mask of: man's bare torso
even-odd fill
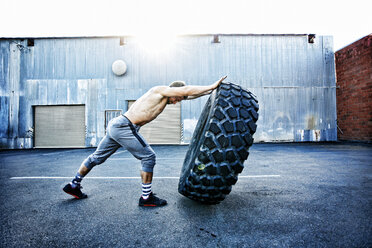
[[[141,126],[153,120],[163,111],[167,104],[175,104],[187,98],[190,99],[194,99],[204,95],[209,94],[218,87],[221,82],[226,78],[226,76],[217,81],[213,84],[205,86],[184,86],[184,82],[182,86],[157,86],[152,88],[137,100],[129,109],[124,115],[133,123]]]
[[[134,102],[133,104],[124,115],[133,123],[137,125],[141,126],[155,119],[165,108],[167,103],[168,97],[165,97],[158,93],[154,92],[154,87]]]

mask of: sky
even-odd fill
[[[372,1],[368,0],[339,1],[327,0],[258,0],[254,1],[246,0],[107,0],[31,0],[0,0],[0,37],[70,37],[93,36],[157,35],[198,34],[304,34],[329,35],[333,36],[335,52],[342,48],[367,35],[372,33],[372,20],[370,12],[372,8]]]

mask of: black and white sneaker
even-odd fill
[[[152,193],[150,193],[149,198],[145,200],[141,196],[139,200],[139,206],[146,207],[156,207],[165,206],[167,203],[167,201],[159,198],[157,197]]]
[[[66,185],[63,189],[64,192],[73,196],[77,199],[80,199],[87,198],[87,195],[81,192],[82,186],[78,185],[77,185],[74,189],[70,183]]]

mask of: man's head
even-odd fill
[[[176,104],[176,103],[181,101],[187,99],[187,96],[182,97],[178,96],[176,97],[168,97],[168,102],[166,103],[171,104]],[[186,83],[183,81],[176,81],[172,82],[169,86],[170,87],[181,87],[186,86]]]
[[[186,83],[183,81],[176,81],[172,82],[169,86],[170,87],[181,87],[186,86]]]

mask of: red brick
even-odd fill
[[[343,133],[338,132],[339,138],[345,140],[355,140],[372,141],[372,105],[372,35],[369,35],[340,50],[335,53],[336,72],[337,84],[338,88],[336,89],[337,105],[338,125],[341,129]]]

